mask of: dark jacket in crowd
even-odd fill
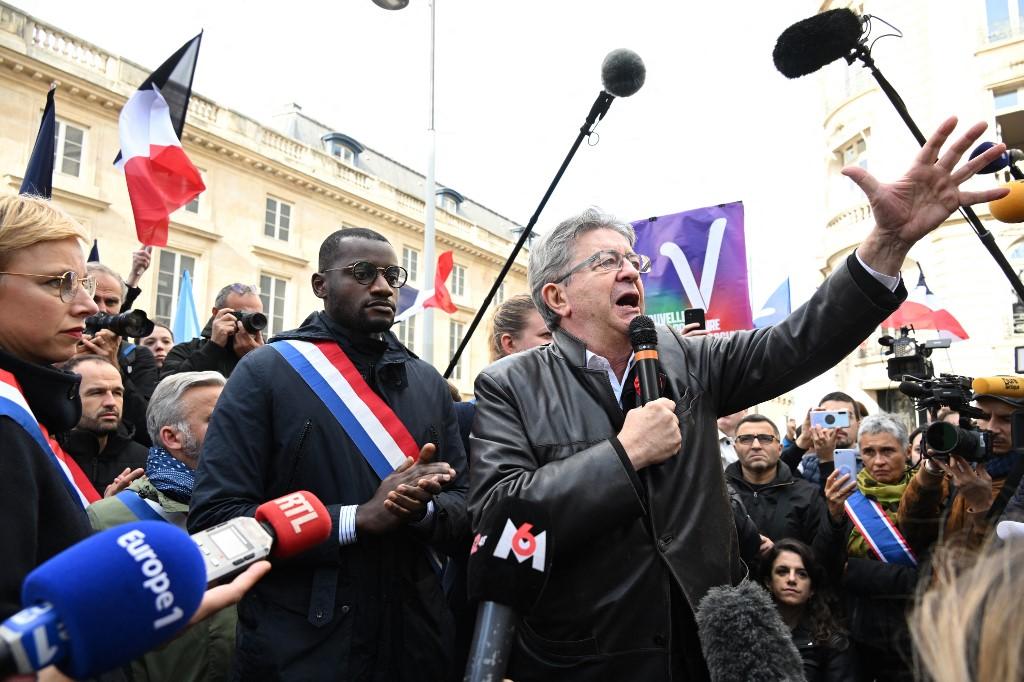
[[[126,421],[122,421],[116,432],[108,436],[106,445],[101,452],[99,438],[92,432],[76,427],[62,439],[62,445],[67,453],[75,460],[92,484],[101,495],[106,487],[126,468],[134,469],[145,467],[149,450],[133,439],[135,428]]]
[[[239,361],[230,343],[223,347],[211,341],[213,317],[211,317],[198,338],[176,344],[167,354],[160,372],[161,378],[182,372],[205,371],[217,371],[226,378],[230,377]]]
[[[159,380],[159,370],[156,364],[156,360],[149,348],[123,341],[120,346],[118,358],[124,387],[123,408],[123,419],[131,424],[144,426],[137,429],[132,436],[136,442],[148,448],[151,443],[149,436],[144,427],[149,400]]]
[[[800,309],[776,326],[725,336],[683,338],[665,326],[658,327],[660,366],[665,377],[664,393],[675,402],[683,442],[678,455],[637,473],[617,438],[625,416],[604,370],[587,369],[585,344],[556,327],[552,344],[503,358],[482,371],[476,381],[477,410],[471,440],[471,512],[477,523],[510,496],[538,503],[549,510],[554,549],[553,568],[538,602],[518,627],[508,676],[513,679],[608,680],[668,680],[675,674],[707,676],[697,639],[690,628],[693,611],[711,586],[739,582],[745,572],[740,561],[735,523],[722,475],[716,419],[791,389],[836,364],[897,307],[906,294],[902,285],[895,294],[873,278],[851,255]]]
[[[832,636],[826,645],[815,643],[811,631],[803,623],[790,633],[801,657],[807,682],[852,682],[856,679],[849,643],[845,637],[837,634]]]
[[[734,462],[726,468],[725,472],[728,483],[736,490],[747,512],[761,534],[776,542],[786,538],[794,538],[811,546],[822,563],[841,549],[845,537],[834,531],[829,519],[828,509],[820,489],[813,484],[793,475],[789,467],[781,463],[777,466],[775,480],[763,485],[751,484],[743,478],[740,462]]]
[[[247,354],[239,363],[218,402],[203,446],[188,522],[191,533],[238,516],[252,516],[258,504],[296,490],[309,490],[325,503],[333,521],[331,536],[321,545],[289,561],[277,561],[274,569],[239,603],[235,679],[338,680],[427,682],[446,679],[452,665],[453,625],[439,578],[427,555],[430,548],[447,553],[466,547],[470,541],[465,503],[467,465],[448,386],[435,369],[406,350],[389,331],[381,341],[352,336],[323,313],[311,315],[299,329],[278,335],[275,340],[332,341],[339,344],[376,393],[392,408],[420,447],[431,441],[438,445],[437,460],[449,462],[459,475],[435,500],[434,520],[425,529],[408,526],[388,535],[359,537],[356,542],[339,548],[339,507],[367,503],[381,483],[335,417],[271,344]]]
[[[69,491],[62,473],[27,431],[9,417],[0,417],[0,519],[0,546],[3,550],[3,559],[0,563],[0,622],[20,610],[22,582],[30,571],[49,558],[88,536],[91,532],[88,518],[79,500]],[[81,408],[78,390],[80,379],[78,375],[49,367],[26,363],[0,349],[0,369],[11,373],[21,386],[26,401],[38,421],[52,434],[72,429],[79,419]]]
[[[760,552],[761,536],[759,530],[747,511],[739,493],[727,480],[726,482],[734,517],[738,540],[740,555],[745,564],[752,569],[756,564]]]

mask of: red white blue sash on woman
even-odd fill
[[[859,490],[855,490],[845,503],[845,510],[872,550],[883,562],[917,567],[917,560],[909,545],[877,501],[871,499],[862,494]]]
[[[52,444],[30,408],[14,375],[4,370],[0,370],[0,415],[9,417],[19,425],[32,437],[58,470],[63,481],[74,499],[78,500],[84,508],[89,505],[88,499],[76,483],[70,469],[54,451]]]
[[[369,386],[341,348],[333,341],[308,342],[291,340],[273,342],[270,347],[278,351],[326,406],[355,444],[367,462],[382,480],[409,458],[419,459],[419,448],[411,435],[395,413]]]

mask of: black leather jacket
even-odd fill
[[[471,440],[470,511],[475,524],[505,496],[517,496],[546,506],[551,518],[553,565],[546,587],[519,630],[509,676],[518,680],[557,678],[562,680],[671,679],[672,582],[693,609],[711,586],[737,582],[746,574],[739,557],[734,522],[721,467],[715,419],[789,391],[836,364],[897,307],[906,293],[901,284],[895,295],[869,275],[852,254],[803,306],[777,326],[730,335],[684,339],[664,326],[658,329],[660,364],[666,377],[665,394],[675,401],[684,444],[676,457],[636,473],[616,437],[624,419],[605,372],[586,369],[584,342],[556,328],[553,344],[504,358],[484,370],[476,380],[477,409]]]

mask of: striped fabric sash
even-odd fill
[[[7,371],[0,369],[0,415],[9,417],[24,429],[33,439],[59,471],[62,480],[74,498],[82,504],[83,508],[88,506],[90,502],[87,496],[76,481],[71,469],[55,451],[54,447],[43,428],[33,414],[14,375]],[[91,486],[86,479],[85,483]]]
[[[863,495],[859,490],[855,490],[845,503],[845,510],[872,550],[882,562],[900,564],[915,567],[918,562],[910,546],[882,508],[877,502]]]
[[[151,506],[133,490],[127,489],[117,493],[116,497],[140,520],[167,521],[167,519]]]
[[[330,341],[307,342],[291,340],[284,340],[269,344],[284,358],[325,405],[355,444],[369,465],[382,480],[392,473],[409,457],[418,460],[419,448],[410,433],[394,412],[369,386],[337,343]]]

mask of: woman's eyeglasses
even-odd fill
[[[96,279],[90,276],[81,277],[73,271],[69,271],[60,275],[7,272],[0,272],[0,275],[6,275],[45,278],[49,281],[43,283],[58,290],[61,300],[66,303],[72,302],[77,294],[78,288],[82,287],[90,299],[94,295],[96,287]]]

